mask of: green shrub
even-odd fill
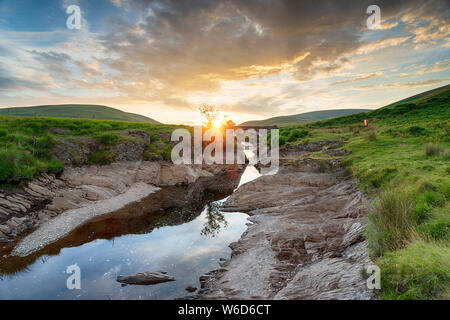
[[[106,146],[113,145],[116,143],[119,138],[120,137],[116,134],[112,133],[102,133],[95,136],[95,138],[102,144]]]
[[[442,212],[435,212],[433,216],[429,220],[422,224],[418,226],[418,232],[425,238],[430,238],[436,241],[446,241],[446,242],[450,241],[450,215],[448,215],[448,211],[450,207],[447,206],[446,210]]]
[[[427,135],[429,132],[430,131],[425,128],[420,126],[412,126],[408,128],[407,131],[410,135],[416,136]]]
[[[167,145],[163,148],[164,149],[157,152],[157,153],[162,156],[165,161],[171,161],[171,153],[172,149],[171,145]]]
[[[376,260],[376,264],[381,268],[381,286],[382,290],[381,299],[431,299],[436,298],[442,293],[449,289],[450,273],[450,250],[448,246],[421,240],[417,240],[405,249],[386,253],[385,257]]]
[[[64,169],[64,163],[56,159],[51,159],[47,165],[47,172],[56,174],[62,172]]]
[[[0,129],[0,138],[6,137],[8,134],[8,130],[4,129]]]
[[[90,156],[90,161],[92,164],[103,165],[110,164],[114,159],[113,155],[110,151],[104,150],[100,150],[95,152]]]
[[[387,168],[378,169],[374,169],[369,171],[365,173],[363,179],[367,181],[371,186],[375,188],[379,188],[385,183],[386,183],[391,180],[398,171],[398,169],[389,167],[385,167]]]
[[[431,205],[423,201],[418,201],[418,202],[415,207],[415,212],[417,216],[418,222],[419,223],[421,223],[430,217],[430,215],[429,215],[433,208]]]
[[[443,195],[437,192],[433,191],[426,191],[421,195],[419,196],[419,200],[421,200],[433,207],[441,207],[444,205],[445,201],[445,199]]]
[[[279,146],[282,146],[286,144],[287,142],[287,138],[285,136],[281,136],[280,134],[279,139]]]
[[[292,130],[288,135],[287,140],[288,142],[292,142],[300,139],[307,136],[308,135],[308,131],[307,130],[303,130],[295,129],[296,130]]]
[[[412,237],[414,233],[414,229],[417,223],[417,218],[414,211],[413,203],[404,195],[391,191],[387,191],[382,193],[373,203],[369,211],[368,220],[368,225],[366,230],[366,234],[372,254],[379,256],[388,251],[403,248]]]
[[[152,135],[154,136],[151,136],[151,142],[156,142],[161,140],[162,139],[158,136],[156,135]]]
[[[443,182],[441,187],[442,193],[447,199],[450,199],[450,179],[448,179]]]

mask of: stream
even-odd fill
[[[95,238],[82,244],[60,245],[55,249],[41,252],[32,257],[22,258],[0,256],[0,299],[174,299],[190,295],[185,289],[189,286],[200,288],[199,277],[209,271],[219,268],[220,259],[229,259],[231,254],[230,243],[238,240],[247,227],[247,214],[239,212],[220,212],[220,206],[228,197],[221,199],[207,202],[200,214],[198,212],[183,213],[181,222],[173,223],[168,217],[182,214],[176,211],[166,212],[156,219],[133,221],[134,225],[138,225],[138,230],[134,227],[133,233],[113,232],[106,237]],[[177,280],[149,286],[132,285],[123,286],[115,280],[118,275],[134,275],[139,272],[151,271],[162,270]],[[65,284],[70,274],[66,273],[66,267],[76,264],[81,268],[81,289],[69,290]],[[254,166],[248,165],[241,177],[239,186],[261,176]],[[107,222],[97,223],[90,228],[106,228]],[[1,272],[7,268],[8,272]]]

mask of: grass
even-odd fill
[[[441,153],[445,153],[445,148],[432,142],[426,144],[424,149],[425,151],[426,156],[429,157],[439,156]]]
[[[366,193],[372,200],[368,216],[368,227],[366,232],[372,259],[381,269],[382,287],[380,297],[384,299],[435,299],[450,292],[449,240],[450,214],[450,155],[450,85],[367,113],[363,113],[280,129],[284,144],[294,144],[331,139],[343,139],[348,143],[344,146],[350,153],[341,159],[347,169],[358,179],[360,189]],[[306,130],[308,134],[293,141],[288,140],[289,135],[296,130]],[[364,127],[363,119],[369,119],[369,128]]]
[[[168,150],[170,146],[169,141],[160,137],[171,133],[177,126],[138,122],[111,121],[103,120],[22,117],[10,116],[0,116],[0,185],[16,184],[36,177],[45,172],[50,173],[57,173],[62,171],[64,167],[63,163],[51,157],[59,138],[88,137],[96,139],[100,144],[100,149],[91,155],[90,163],[97,164],[106,164],[112,162],[113,156],[107,149],[116,144],[132,138],[122,136],[121,133],[126,130],[135,129],[148,132],[152,137],[152,141],[158,141],[159,145],[152,145],[153,152],[160,153],[167,159]]]
[[[447,244],[435,242],[426,241],[418,239],[405,248],[400,250],[388,252],[381,258],[376,261],[382,271],[381,276],[381,299],[437,299],[447,292],[450,279],[450,250]]]
[[[380,256],[389,251],[404,248],[406,244],[414,234],[414,230],[417,224],[417,218],[412,201],[405,196],[393,191],[384,191],[374,202],[371,208],[368,217],[369,222],[366,230],[366,234],[373,254]]]

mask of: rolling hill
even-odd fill
[[[105,106],[99,105],[67,104],[63,105],[47,105],[24,107],[5,108],[0,110],[0,115],[25,116],[51,117],[72,118],[81,118],[103,120],[113,120],[124,121],[139,122],[160,123],[153,119],[137,114],[125,112],[117,109]]]
[[[358,113],[366,112],[371,111],[366,109],[340,109],[336,110],[327,110],[310,112],[287,116],[280,116],[267,119],[261,120],[248,121],[241,124],[243,126],[265,126],[276,125],[281,127],[286,126],[295,125],[307,122],[315,121],[324,120],[332,118],[345,116]]]

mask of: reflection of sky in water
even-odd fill
[[[221,257],[228,258],[230,253],[228,244],[239,239],[240,235],[245,231],[247,215],[240,213],[223,213],[228,224],[213,239],[199,235],[207,219],[204,211],[200,216],[190,222],[177,226],[161,227],[148,234],[123,236],[110,240],[96,240],[78,247],[63,249],[60,254],[56,256],[46,257],[46,261],[39,260],[17,275],[7,276],[0,283],[0,299],[71,299],[75,298],[86,299],[119,299],[123,298],[144,299],[159,299],[172,298],[186,294],[185,288],[189,285],[199,287],[198,279],[203,273],[218,268],[218,261]],[[164,270],[170,275],[175,277],[176,281],[150,286],[129,286],[123,287],[115,280],[118,275],[133,275],[138,272]],[[69,275],[65,273],[66,267],[76,263],[81,269],[81,290],[67,290],[66,281]]]
[[[227,225],[222,227],[215,237],[205,237],[200,234],[208,220],[205,209],[195,220],[177,226],[167,226],[156,229],[147,234],[121,236],[111,240],[96,240],[77,247],[62,249],[59,255],[42,257],[23,271],[13,275],[4,276],[0,283],[0,299],[171,299],[189,294],[184,290],[189,285],[199,287],[199,277],[206,272],[218,268],[218,259],[230,257],[229,243],[238,240],[246,228],[247,215],[242,213],[223,213]],[[117,275],[133,275],[139,272],[162,270],[175,277],[176,281],[150,286],[122,286],[116,280]],[[69,275],[65,273],[66,267],[75,263],[81,268],[81,290],[67,290],[66,281]],[[249,166],[242,177],[241,184],[258,177],[255,167]]]

